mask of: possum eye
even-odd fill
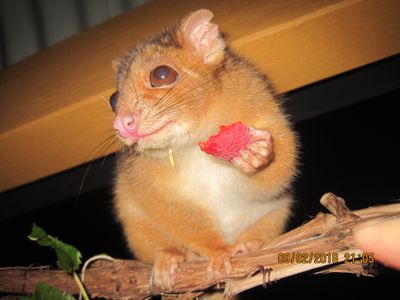
[[[111,109],[115,114],[116,108],[116,107],[118,99],[118,92],[114,92],[110,97],[109,100],[109,104]]]
[[[178,74],[175,70],[170,67],[166,65],[162,65],[153,69],[150,73],[150,83],[152,87],[160,87],[164,86],[169,85],[175,82],[178,76]]]

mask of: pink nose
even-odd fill
[[[117,116],[114,121],[113,125],[115,129],[119,131],[119,133],[121,136],[126,138],[131,136],[134,135],[135,129],[136,127],[135,120],[134,116],[130,115],[124,115],[120,116]]]

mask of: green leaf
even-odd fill
[[[51,241],[49,238],[48,234],[40,227],[33,223],[32,232],[28,237],[31,241],[36,241],[38,242],[40,246],[49,246],[51,245]]]
[[[79,267],[81,263],[81,259],[82,255],[76,248],[71,245],[67,244],[52,236],[47,234],[42,228],[38,226],[34,222],[32,229],[32,233],[28,237],[30,240],[35,241],[41,246],[48,246],[54,249],[56,252],[58,260],[57,263],[58,267],[65,271],[69,273],[76,271]]]
[[[41,282],[39,282],[36,287],[33,297],[33,300],[44,300],[48,299],[57,300],[76,300],[73,296],[68,294],[64,294],[59,288],[51,286],[45,283]]]
[[[49,300],[47,299],[56,300],[76,300],[72,295],[68,294],[64,294],[59,288],[51,286],[45,283],[41,282],[39,282],[36,286],[34,294],[31,297],[27,296],[18,296],[17,299],[20,300]]]

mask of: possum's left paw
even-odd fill
[[[274,156],[272,136],[268,131],[255,129],[250,127],[249,129],[250,131],[251,141],[246,148],[240,151],[239,155],[232,159],[232,163],[238,168],[244,172],[249,174],[254,173],[268,165],[272,160]]]

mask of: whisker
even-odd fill
[[[232,73],[239,74],[243,72],[252,72],[255,74],[259,74],[259,71],[255,70],[250,70],[246,68],[242,68],[244,69],[236,69],[231,71],[233,72],[229,72],[221,73],[217,78],[213,78],[202,83],[180,94],[179,97],[175,97],[174,98],[175,94],[170,95],[172,99],[168,99],[159,107],[163,107],[163,109],[161,109],[152,117],[157,117],[164,116],[163,113],[168,110],[172,107],[180,107],[181,105],[178,106],[179,103],[182,102],[182,105],[186,104],[193,100],[189,99],[189,102],[185,97],[186,95],[211,83],[217,79],[219,79],[225,76],[231,75]],[[190,95],[194,97],[193,98],[199,94],[194,94],[196,95]],[[237,86],[231,86],[234,88]],[[232,60],[229,61],[233,61],[233,58]],[[264,88],[264,85],[263,87],[260,88]],[[257,91],[253,92],[256,93]]]
[[[112,139],[108,146],[104,149],[104,152],[106,152],[106,154],[102,160],[101,165],[102,168],[104,164],[106,159],[107,159],[107,158],[111,153],[108,152],[109,149],[113,146],[115,146],[113,145],[119,141],[115,139],[113,141]]]
[[[80,197],[83,190],[84,185],[86,181],[86,179],[88,175],[90,170],[94,163],[94,161],[91,161],[85,170],[84,175],[83,175],[79,189],[79,191],[77,199],[78,201]]]
[[[183,74],[173,86],[165,92],[163,96],[162,96],[156,101],[152,107],[152,108],[156,106],[178,85],[182,82],[188,77],[189,72],[195,68],[198,65],[203,62],[204,59],[209,57],[219,51],[221,51],[225,49],[226,48],[225,44],[223,47],[220,47],[209,53],[208,55],[203,58],[201,58],[186,71]],[[152,109],[149,111],[151,112]]]
[[[135,87],[135,85],[133,81],[129,80],[128,82],[129,86],[134,92],[134,102],[132,104],[134,109],[140,102],[139,96]]]
[[[212,55],[219,51],[220,51],[224,50],[225,46],[223,47],[218,48],[207,55],[206,57],[202,58],[201,58],[196,62],[186,71],[183,74],[172,87],[165,92],[163,96],[162,96],[157,100],[153,106],[154,107],[158,105],[172,90],[186,78],[187,78],[190,71],[191,71],[197,66],[201,63],[203,62],[204,58],[207,58]]]
[[[115,138],[114,134],[111,134],[113,135],[107,137],[95,147],[89,153],[85,158],[85,161],[90,161],[94,159],[97,155],[103,146],[105,142],[106,143],[111,139]]]
[[[153,105],[153,107],[156,107],[174,88],[175,87],[185,79],[188,75],[191,70],[192,70],[203,61],[203,59],[199,59],[193,66],[183,73],[181,77],[179,78],[178,79],[174,85],[163,94]]]
[[[182,100],[182,99],[178,102],[173,105],[174,106],[164,108],[164,109],[158,112],[156,117],[163,118],[165,115],[172,114],[177,111],[180,107],[183,107],[192,101],[192,98],[194,98],[202,94],[200,93],[196,94],[191,94],[191,98],[187,97]],[[260,89],[252,91],[254,92],[250,94],[246,97],[250,98],[257,94],[260,90],[264,89],[264,87],[260,87]]]
[[[115,135],[114,135],[107,137],[104,141],[100,143],[100,145],[93,150],[91,152],[90,156],[92,156],[90,160],[90,162],[86,168],[81,180],[81,181],[77,198],[77,202],[79,200],[85,183],[88,175],[92,167],[95,162],[94,158],[96,157],[98,153],[101,153],[109,149],[115,143],[116,139]],[[102,166],[104,162],[105,161],[103,161]],[[108,153],[106,156],[107,157]]]
[[[169,91],[170,92],[174,87],[176,92],[177,91],[176,93],[178,93],[184,88],[190,85],[190,82],[183,86],[179,85],[184,81],[182,80],[181,82],[177,82]],[[160,107],[170,105],[174,100],[175,93],[171,93],[169,98],[168,98],[164,101]],[[231,63],[237,60],[240,61],[243,59],[237,56],[235,56],[228,59],[223,63],[221,65],[223,66],[229,63]],[[237,69],[233,71],[239,72],[242,71],[249,72],[249,70],[247,69],[237,70]],[[196,86],[196,87],[188,91],[188,92],[192,91],[197,88],[201,87],[205,84],[201,84],[200,86]],[[217,78],[231,74],[232,73],[223,73]],[[259,73],[259,71],[252,71],[255,73]],[[210,82],[214,81],[214,78],[210,80]],[[181,89],[179,90],[176,89],[178,87]],[[190,68],[193,69],[193,68],[194,67]],[[267,64],[270,65],[272,64]]]
[[[109,137],[104,141],[100,143],[100,147],[96,147],[96,148],[92,150],[90,156],[92,156],[88,165],[85,169],[85,171],[82,177],[79,189],[78,195],[76,201],[78,202],[80,198],[85,183],[90,170],[95,162],[96,161],[92,158],[96,157],[97,153],[100,153],[102,148],[104,148],[104,144],[105,145],[109,144],[110,140],[112,143],[113,139],[111,139],[116,137],[112,136],[110,137]]]

